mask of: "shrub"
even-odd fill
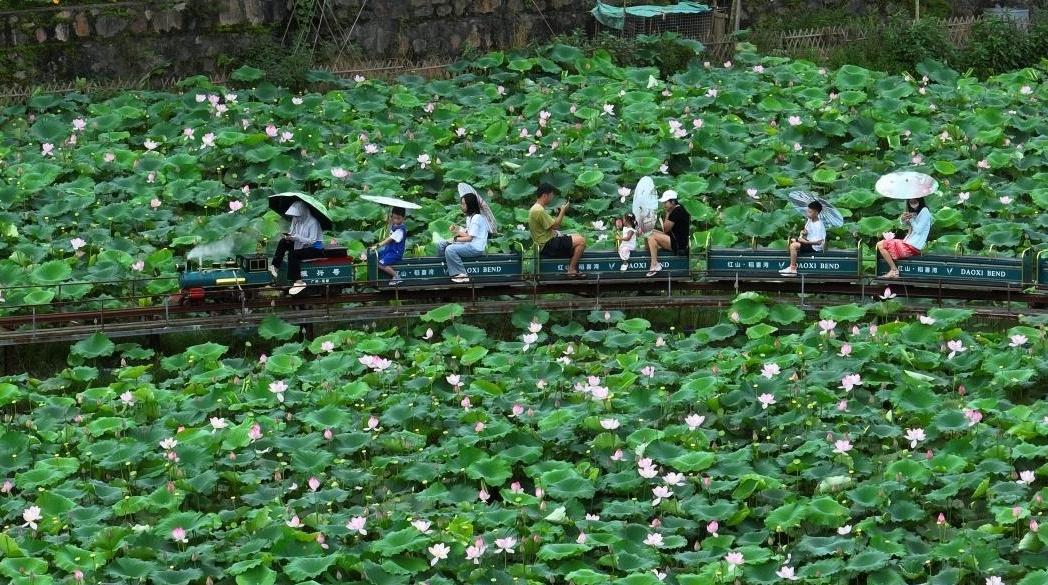
[[[916,21],[906,21],[894,20],[884,29],[876,49],[881,55],[884,68],[890,72],[912,71],[917,64],[924,61],[933,60],[949,64],[956,60],[956,50],[947,35],[943,22],[937,19],[923,19]]]
[[[971,28],[971,39],[964,52],[963,59],[964,67],[972,69],[974,73],[980,77],[986,77],[999,73],[1025,67],[1036,62],[1037,57],[1032,50],[1027,34],[1008,21],[997,18],[987,18],[976,22]]]

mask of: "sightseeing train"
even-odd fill
[[[797,276],[781,276],[778,271],[789,265],[788,251],[782,249],[705,247],[705,252],[685,255],[659,255],[665,270],[646,280],[648,260],[644,253],[635,254],[621,271],[622,262],[615,251],[587,251],[578,265],[587,278],[571,282],[585,283],[632,280],[658,282],[692,280],[717,281],[776,280],[806,283],[832,282],[861,284],[888,270],[882,258],[876,257],[876,274],[864,274],[864,259],[872,266],[876,252],[864,251],[861,244],[850,250],[834,250],[800,256]],[[925,255],[898,261],[901,278],[882,281],[955,288],[962,287],[1016,292],[1033,288],[1048,293],[1048,250],[1027,249],[1020,257],[990,257],[966,255]],[[567,260],[541,258],[533,252],[526,262],[523,250],[513,253],[495,253],[464,260],[471,281],[467,284],[451,284],[441,258],[436,256],[406,257],[397,267],[402,281],[396,288],[432,288],[531,285],[566,280]],[[236,297],[266,288],[280,290],[289,287],[284,271],[274,280],[268,271],[269,257],[259,255],[239,256],[225,263],[194,269],[183,267],[180,277],[180,290],[174,301],[188,303]],[[302,261],[302,279],[308,286],[305,295],[394,288],[388,285],[389,277],[378,269],[376,256],[370,253],[365,261],[349,256],[345,247],[327,246],[324,257]]]

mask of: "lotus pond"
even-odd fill
[[[640,176],[652,174],[659,189],[675,188],[694,218],[698,245],[759,242],[780,247],[801,221],[785,204],[784,195],[794,189],[815,189],[845,211],[850,222],[830,236],[845,248],[894,228],[900,204],[880,201],[871,188],[883,172],[910,168],[935,175],[943,190],[930,201],[936,215],[932,249],[1011,254],[1048,241],[1045,99],[1048,92],[1041,70],[1022,70],[982,82],[929,62],[907,77],[891,76],[850,66],[828,71],[807,62],[760,56],[745,45],[733,63],[703,63],[700,56],[687,71],[664,80],[655,68],[619,67],[603,52],[590,55],[560,44],[526,53],[493,53],[455,67],[452,79],[401,78],[395,83],[312,74],[323,91],[296,95],[267,82],[259,70],[240,68],[227,88],[200,78],[186,79],[178,92],[126,92],[110,98],[42,94],[0,112],[0,295],[9,306],[125,296],[128,286],[97,284],[104,281],[174,276],[176,263],[194,246],[219,242],[218,252],[251,251],[281,232],[280,219],[266,210],[265,196],[285,190],[310,190],[332,208],[338,229],[330,235],[357,253],[377,235],[384,210],[355,197],[363,191],[417,199],[424,208],[408,220],[415,244],[423,247],[458,218],[453,184],[466,180],[490,195],[495,213],[508,230],[492,244],[509,252],[529,239],[521,224],[537,182],[548,179],[576,204],[567,225],[600,242]],[[176,287],[173,279],[137,285],[157,295]]]
[[[44,380],[15,375],[0,381],[4,426],[0,434],[0,572],[9,583],[312,584],[558,583],[634,585],[732,583],[1048,583],[1047,489],[1048,405],[1043,399],[1048,345],[1044,323],[1028,320],[1000,334],[969,331],[970,311],[935,308],[913,320],[876,319],[880,306],[844,305],[812,315],[751,293],[737,298],[718,324],[686,334],[610,311],[570,321],[524,307],[512,315],[513,339],[500,341],[461,320],[462,306],[444,305],[407,329],[335,331],[306,342],[291,342],[298,329],[273,317],[259,331],[275,345],[266,357],[208,342],[165,357],[132,343],[116,345],[99,333],[71,347],[67,368]]]

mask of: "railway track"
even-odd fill
[[[213,303],[196,306],[161,306],[90,311],[38,313],[0,318],[0,348],[26,344],[74,341],[102,331],[112,338],[255,327],[269,314],[277,314],[289,322],[304,325],[326,322],[347,322],[416,317],[445,303],[461,302],[469,315],[511,313],[519,304],[530,303],[547,310],[564,311],[669,308],[721,308],[729,305],[735,293],[747,291],[770,293],[809,310],[842,302],[834,296],[858,298],[862,303],[882,293],[884,284],[864,281],[860,286],[850,282],[803,283],[795,280],[739,281],[654,281],[650,280],[608,281],[591,280],[540,284],[516,283],[510,285],[458,286],[437,290],[425,287],[303,298],[245,298],[241,303]],[[981,301],[989,305],[969,308],[987,317],[1012,318],[1022,314],[1048,313],[1045,296],[972,288],[916,286],[897,281],[890,284],[899,299],[926,299],[938,304],[949,301]],[[911,308],[912,313],[926,310],[927,304]]]

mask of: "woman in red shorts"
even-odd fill
[[[926,243],[933,220],[932,214],[921,197],[908,200],[906,212],[902,214],[901,221],[910,228],[907,235],[903,240],[892,238],[884,239],[878,242],[876,247],[889,266],[889,271],[881,278],[899,278],[899,272],[895,261],[909,257],[920,255]]]

